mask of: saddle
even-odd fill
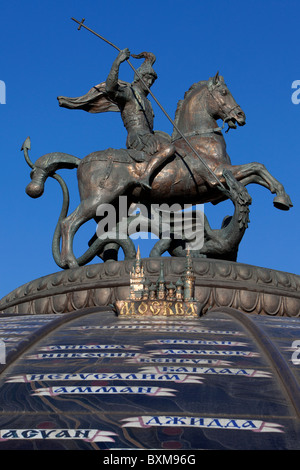
[[[133,149],[119,149],[109,148],[102,151],[97,151],[90,154],[83,159],[81,163],[88,163],[94,161],[109,161],[118,163],[131,164],[133,160],[135,163],[143,163],[147,158],[147,153]]]

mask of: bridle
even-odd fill
[[[236,105],[231,108],[226,114],[225,118],[223,119],[223,123],[221,127],[210,128],[205,130],[196,130],[189,133],[185,133],[186,138],[187,137],[192,137],[198,135],[208,134],[212,134],[220,132],[224,129],[225,125],[226,122],[230,120],[229,114],[236,109],[240,107],[237,103]],[[208,91],[210,94],[213,100],[217,103],[218,107],[223,115],[224,111],[222,105],[215,95],[213,93],[216,88],[220,86],[221,85],[214,85],[212,89],[212,87],[207,87]],[[175,142],[177,140],[182,139],[180,135],[174,139],[172,139],[172,142]],[[224,133],[228,133],[230,129],[229,125],[228,128]]]
[[[217,84],[212,87],[207,86],[208,91],[213,99],[217,104],[219,109],[223,114],[224,112],[222,105],[215,95],[214,95],[213,91],[221,85]],[[228,117],[236,108],[240,108],[241,107],[237,104],[234,106],[231,109],[225,113],[227,114],[223,120],[223,126],[221,127],[215,128],[214,132],[224,129],[225,123],[230,120],[230,117]],[[225,132],[228,133],[230,129],[229,125],[228,128]]]

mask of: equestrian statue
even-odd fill
[[[121,64],[129,59],[130,51],[126,48],[119,52],[105,81],[93,87],[86,95],[76,98],[58,97],[59,105],[69,109],[80,109],[90,113],[119,112],[127,132],[126,149],[111,148],[94,152],[81,159],[68,154],[56,152],[43,155],[33,163],[29,158],[30,138],[26,139],[22,148],[27,162],[31,168],[31,181],[26,188],[27,194],[35,199],[43,194],[45,182],[49,176],[57,179],[63,190],[64,202],[53,240],[53,255],[56,262],[63,269],[76,267],[85,264],[96,256],[102,257],[107,244],[117,249],[123,248],[126,257],[136,257],[132,239],[105,239],[93,238],[86,253],[77,260],[73,252],[73,240],[78,228],[91,219],[98,221],[96,209],[103,204],[117,205],[119,197],[126,195],[129,204],[141,203],[147,206],[158,203],[195,205],[209,202],[216,204],[230,198],[235,206],[235,214],[227,219],[220,230],[212,230],[205,218],[204,246],[193,255],[236,260],[238,245],[248,225],[248,216],[251,199],[245,187],[251,183],[262,185],[275,194],[274,206],[282,210],[290,210],[292,203],[282,184],[273,177],[263,164],[256,162],[232,166],[222,131],[226,122],[229,130],[246,124],[245,114],[235,100],[219,73],[208,79],[193,84],[178,103],[173,124],[173,135],[154,130],[152,105],[148,97],[150,90],[157,76],[153,68],[156,59],[153,53],[145,52],[131,57],[144,60],[142,65],[137,69],[132,84],[119,80],[119,69]],[[68,190],[57,169],[76,169],[81,203],[73,212],[68,216]],[[183,256],[182,242],[170,239],[160,240],[150,256],[161,255],[163,251],[169,251],[172,256]],[[223,120],[223,126],[219,127],[217,120]]]

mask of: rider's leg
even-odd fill
[[[139,184],[143,187],[148,188],[146,189],[151,189],[150,183],[149,181],[151,176],[156,169],[160,166],[170,157],[175,154],[175,148],[172,144],[167,145],[169,146],[163,148],[163,149],[158,151],[150,160],[145,170],[141,176],[139,180]]]

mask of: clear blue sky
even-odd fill
[[[219,70],[236,100],[246,113],[247,125],[226,134],[228,152],[234,165],[256,161],[263,163],[275,177],[283,183],[294,204],[290,212],[281,212],[273,207],[273,195],[266,189],[255,185],[247,186],[253,200],[250,215],[250,225],[240,246],[238,261],[299,274],[299,250],[300,208],[299,185],[299,142],[300,106],[292,103],[292,82],[300,79],[299,50],[299,28],[300,4],[298,0],[205,1],[199,0],[153,0],[149,2],[112,0],[108,2],[86,0],[58,1],[27,1],[3,0],[1,6],[1,58],[0,79],[6,83],[6,104],[0,104],[1,206],[1,229],[0,233],[1,267],[0,297],[26,282],[60,270],[52,260],[51,247],[52,237],[61,206],[61,191],[56,181],[48,179],[43,197],[35,200],[24,194],[30,171],[19,149],[27,136],[31,136],[32,148],[30,155],[33,161],[43,154],[54,151],[66,152],[81,158],[93,151],[114,147],[125,147],[126,134],[118,113],[92,114],[59,108],[56,96],[78,96],[84,94],[94,85],[105,80],[117,52],[85,30],[79,32],[71,17],[86,18],[86,24],[122,48],[129,47],[132,52],[151,51],[156,54],[155,68],[159,77],[151,90],[173,118],[178,101],[193,83],[207,79]],[[233,212],[231,202],[216,206],[206,205],[205,210],[213,227],[218,228],[224,216]],[[83,253],[95,227],[87,224],[75,239],[75,252],[78,257]],[[79,204],[75,170],[64,170],[62,174],[68,183],[71,195],[71,211]],[[156,129],[172,132],[170,123],[154,103]],[[121,70],[121,78],[131,81],[133,72],[125,62]],[[148,243],[141,243],[142,256],[148,256]]]

